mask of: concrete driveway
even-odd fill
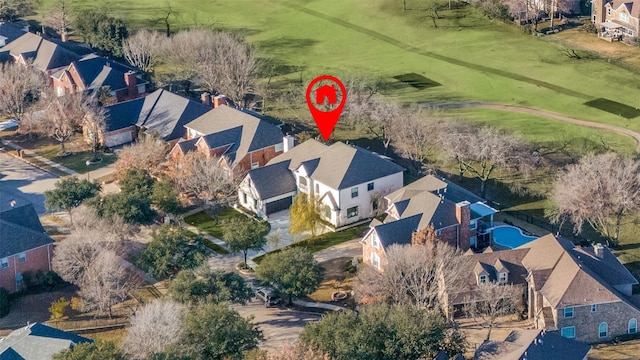
[[[9,202],[14,199],[18,205],[32,202],[39,215],[46,212],[44,204],[44,192],[54,188],[55,183],[59,178],[46,172],[32,166],[3,152],[0,152],[0,209],[5,209],[10,207]]]
[[[260,346],[261,348],[274,349],[281,347],[284,343],[295,343],[306,324],[313,321],[317,321],[321,319],[320,314],[277,308],[265,308],[263,303],[259,300],[254,298],[251,302],[244,306],[240,305],[233,305],[233,308],[239,312],[243,317],[254,316],[253,323],[259,326],[259,328],[263,333],[265,339]]]

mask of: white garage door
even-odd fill
[[[111,134],[107,134],[105,140],[105,146],[110,147],[112,147],[123,144],[133,141],[132,136],[132,132],[130,131],[126,131],[126,132]]]

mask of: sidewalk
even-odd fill
[[[22,147],[4,139],[2,143],[13,149],[17,152],[7,151],[7,153],[31,165],[56,176],[60,178],[62,173],[69,175],[77,175],[78,173],[73,170],[59,164],[37,154],[30,150],[23,149]],[[34,159],[41,163],[43,163],[52,168],[54,168],[61,173],[55,173],[50,171],[49,169],[43,168],[37,164],[29,161],[30,157]],[[22,152],[23,156],[19,156],[18,152]]]

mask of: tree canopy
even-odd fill
[[[321,219],[319,211],[320,201],[315,197],[310,198],[306,193],[300,193],[295,196],[289,211],[290,215],[290,226],[289,230],[291,234],[299,234],[309,230],[314,238]]]
[[[103,12],[92,9],[88,9],[78,12],[73,25],[76,32],[82,39],[92,47],[99,49],[111,55],[119,57],[123,55],[122,46],[122,41],[128,37],[128,29],[123,19],[117,18],[109,15]]]
[[[240,275],[234,272],[213,271],[206,265],[195,270],[189,269],[181,270],[169,284],[168,289],[170,295],[175,299],[183,303],[203,301],[218,303],[226,301],[243,305],[250,300],[253,294],[251,289]]]
[[[119,347],[114,342],[97,340],[95,343],[87,343],[77,344],[72,348],[64,350],[57,354],[53,354],[52,360],[101,360],[105,359],[120,360],[125,360],[126,358],[122,353]]]
[[[275,285],[281,293],[289,297],[290,304],[293,296],[299,296],[306,295],[316,290],[320,283],[322,282],[324,269],[317,262],[313,257],[313,254],[303,248],[295,247],[286,249],[280,252],[268,254],[262,261],[256,271],[256,276],[260,279]]]
[[[223,236],[225,241],[231,250],[235,252],[239,251],[243,253],[245,266],[247,261],[247,254],[249,250],[259,251],[264,247],[267,242],[266,235],[270,232],[270,227],[268,223],[264,221],[259,221],[246,217],[235,217],[228,220],[223,226]]]
[[[206,251],[201,238],[198,236],[192,236],[186,229],[165,224],[153,232],[152,237],[153,239],[138,259],[140,266],[155,277],[164,278],[176,273],[182,269],[191,269],[197,267],[204,261]]]
[[[464,352],[466,341],[460,332],[438,312],[422,310],[405,306],[377,304],[362,307],[359,313],[351,312],[333,312],[328,314],[320,321],[311,323],[305,327],[300,337],[301,344],[326,353],[331,359],[338,360],[364,359],[381,360],[410,359],[433,359],[439,351],[444,350],[451,356]]]
[[[57,181],[52,190],[45,191],[45,205],[50,209],[61,209],[67,211],[70,216],[73,209],[79,206],[84,200],[97,196],[101,190],[101,185],[84,179],[80,180],[74,176],[70,176]]]

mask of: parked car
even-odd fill
[[[261,288],[257,290],[255,294],[258,298],[264,302],[266,308],[267,307],[275,306],[280,305],[281,301],[280,297],[276,295],[275,291],[273,289],[265,288]]]
[[[15,119],[11,119],[4,121],[0,122],[0,131],[8,130],[10,129],[17,128],[19,125],[18,121]]]

